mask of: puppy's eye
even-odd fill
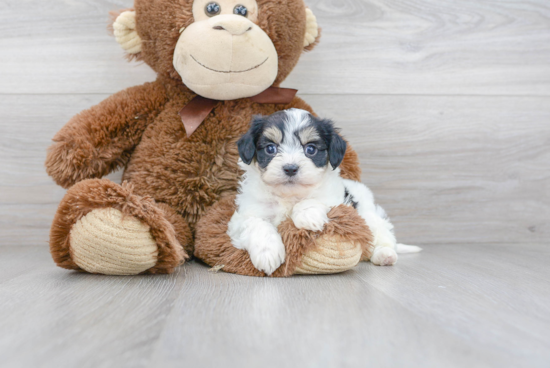
[[[207,16],[212,17],[217,15],[221,12],[221,8],[219,4],[215,2],[210,2],[212,3],[208,3],[205,8],[205,12]]]
[[[266,146],[265,150],[268,155],[275,155],[277,152],[277,146],[273,144]]]
[[[246,17],[247,17],[248,13],[248,11],[246,7],[242,5],[237,5],[234,9],[234,14],[239,15]]]
[[[314,156],[316,153],[317,155],[318,149],[313,145],[307,145],[305,148],[305,152],[307,156]]]

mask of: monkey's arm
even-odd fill
[[[48,173],[58,185],[67,188],[82,180],[93,178],[100,178],[127,164],[133,150],[140,141],[143,133],[146,128],[160,112],[168,100],[166,91],[162,84],[156,81],[122,91],[108,98],[99,104],[73,117],[53,138],[54,143],[49,149],[46,161],[46,168]]]
[[[344,133],[344,138],[347,143],[347,148],[346,153],[342,162],[340,166],[341,172],[341,176],[345,179],[356,181],[361,181],[361,174],[362,172],[357,152],[353,149],[345,137],[345,131]],[[286,108],[295,108],[302,109],[308,111],[316,116],[318,116],[308,104],[298,97],[295,97],[294,101]]]

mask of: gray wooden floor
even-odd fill
[[[0,367],[163,367],[168,366],[449,367],[550,367],[550,275],[547,264],[550,246],[550,1],[539,0],[306,0],[323,26],[323,40],[316,50],[306,54],[284,86],[294,88],[319,114],[334,119],[360,155],[365,181],[394,220],[399,240],[426,248],[422,254],[403,256],[394,268],[377,268],[367,263],[344,275],[268,280],[209,273],[203,264],[190,263],[168,277],[104,277],[72,273],[56,268],[47,253],[48,229],[63,192],[46,175],[42,164],[52,136],[76,113],[125,88],[155,79],[154,73],[145,65],[125,62],[118,46],[105,30],[109,11],[132,6],[132,0],[0,0]]]
[[[111,277],[72,273],[53,267],[46,248],[34,246],[3,246],[0,267],[0,352],[3,367],[360,367],[548,367],[550,359],[550,275],[547,264],[550,248],[542,245],[458,245],[429,246],[420,254],[403,256],[395,267],[381,268],[365,263],[342,275],[265,279],[210,272],[206,266],[193,262],[169,276]]]

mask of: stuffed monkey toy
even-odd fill
[[[310,50],[318,43],[319,32],[315,16],[300,0],[136,0],[133,9],[120,13],[113,24],[115,37],[131,59],[144,61],[158,74],[156,81],[124,90],[72,118],[55,136],[46,161],[47,172],[58,185],[68,189],[55,215],[50,234],[50,248],[54,261],[62,268],[98,274],[123,275],[171,273],[193,255],[213,267],[242,275],[266,276],[253,267],[247,253],[233,247],[226,233],[228,223],[234,210],[234,199],[240,175],[236,142],[247,130],[253,115],[268,115],[284,109],[299,108],[313,112],[310,106],[295,95],[296,91],[278,87],[295,66],[304,50]],[[286,261],[272,276],[279,277],[301,274],[333,273],[348,270],[370,255],[370,232],[353,208],[341,206],[329,212],[330,223],[319,233],[296,229],[290,220],[281,224],[279,229],[286,247]],[[360,169],[356,153],[349,148],[342,165],[342,177],[360,181]],[[125,170],[122,185],[101,178],[121,168]]]

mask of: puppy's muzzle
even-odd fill
[[[298,173],[299,167],[298,165],[293,164],[291,165],[285,165],[283,168],[283,170],[287,176],[292,177],[296,175]]]

